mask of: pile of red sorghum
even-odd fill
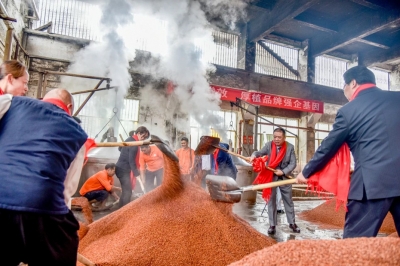
[[[338,227],[343,228],[345,221],[345,216],[346,212],[344,207],[342,205],[336,212],[336,200],[335,198],[325,202],[313,209],[308,211],[304,211],[298,215],[299,217],[305,220],[316,223],[322,224],[324,228],[331,228]],[[392,216],[389,212],[384,220],[382,225],[379,232],[390,233],[395,232],[396,230]]]
[[[87,233],[89,229],[88,225],[93,222],[93,217],[91,208],[87,198],[83,197],[79,197],[77,198],[73,198],[71,204],[71,206],[81,208],[81,210],[85,219],[85,221],[79,221],[79,228],[78,233],[79,239],[82,239]]]
[[[317,266],[322,265],[326,266],[347,265],[355,265],[359,266],[370,265],[382,265],[391,266],[400,265],[400,238],[378,237],[376,238],[353,238],[337,240],[291,240],[286,242],[282,242],[249,255],[237,262],[230,264],[230,266],[256,266],[279,265],[292,265]]]
[[[246,222],[232,212],[232,204],[214,202],[203,189],[191,182],[182,181],[179,174],[179,165],[164,155],[165,160],[164,179],[161,186],[118,210],[89,225],[89,230],[85,237],[80,241],[79,252],[99,266],[124,265],[226,265],[238,260],[251,253],[276,243],[276,241],[256,231]]]

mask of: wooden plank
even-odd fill
[[[314,46],[314,52],[311,56],[317,56],[325,54],[340,48],[357,41],[363,38],[387,28],[393,25],[400,23],[400,15],[398,11],[394,13],[375,13],[375,15],[366,17],[364,20],[358,16],[354,16],[354,18],[348,20],[346,23],[342,24],[338,30],[338,34],[333,34],[329,37],[321,38],[314,38],[313,42]]]
[[[293,21],[300,25],[302,25],[311,28],[321,31],[329,33],[337,33],[337,31],[332,29],[327,28],[322,26],[317,25],[313,23],[312,23],[297,19],[293,19]]]
[[[248,40],[252,41],[256,41],[261,40],[264,36],[269,34],[274,31],[277,27],[286,21],[292,19],[306,10],[318,2],[323,0],[279,0],[271,11],[272,12],[266,12],[262,15],[255,19],[249,22]]]

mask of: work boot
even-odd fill
[[[276,231],[275,226],[270,226],[268,230],[268,234],[271,234],[272,235],[276,233]]]
[[[294,223],[295,224],[290,224],[289,226],[293,231],[295,233],[300,233],[300,228]]]

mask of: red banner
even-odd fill
[[[213,90],[221,95],[221,100],[227,101],[231,101],[235,102],[237,98],[247,102],[255,105],[266,106],[301,111],[319,113],[324,113],[324,103],[320,101],[300,99],[301,98],[294,98],[283,96],[268,94],[264,93],[231,88],[214,85],[209,85]]]

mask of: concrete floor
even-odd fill
[[[343,230],[333,229],[329,230],[325,229],[319,229],[318,225],[300,219],[298,215],[300,212],[312,209],[326,201],[324,200],[309,200],[303,201],[294,201],[296,218],[295,219],[297,224],[301,231],[300,233],[295,233],[290,229],[287,221],[286,214],[278,214],[277,219],[276,233],[268,236],[280,242],[296,239],[342,239]],[[258,192],[256,203],[253,205],[242,203],[235,204],[233,208],[234,213],[235,213],[244,219],[254,228],[261,233],[266,235],[269,227],[268,214],[267,212],[268,208],[263,212],[265,205],[265,201],[261,198],[261,194]]]

